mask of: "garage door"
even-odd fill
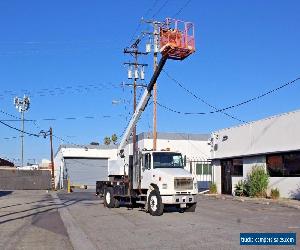
[[[76,185],[87,185],[90,187],[95,187],[96,181],[101,180],[107,180],[108,172],[108,158],[64,158],[66,174],[70,177],[71,184]]]

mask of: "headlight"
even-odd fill
[[[162,183],[162,188],[165,189],[167,189],[167,184],[165,182],[163,185]]]

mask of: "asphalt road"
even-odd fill
[[[241,232],[296,232],[298,237],[297,242],[298,250],[300,245],[299,237],[300,233],[300,210],[285,207],[275,204],[257,204],[253,202],[243,202],[210,198],[209,197],[198,196],[198,205],[195,213],[166,212],[161,217],[153,217],[137,208],[132,210],[125,207],[110,209],[104,207],[101,200],[92,193],[86,192],[58,195],[65,203],[69,200],[80,200],[68,208],[71,214],[76,220],[89,239],[96,248],[103,249],[241,249],[239,243],[239,236]],[[245,246],[242,249],[270,249],[270,246],[262,248]],[[296,247],[277,247],[277,249],[297,249]]]
[[[49,249],[73,249],[66,230],[58,212],[59,207],[56,203],[57,201],[53,200],[52,196],[45,191],[15,191],[11,192],[7,191],[0,191],[0,249]]]
[[[153,217],[137,208],[131,209],[124,207],[116,209],[108,209],[103,206],[102,201],[91,192],[77,192],[69,194],[49,194],[44,191],[15,191],[11,193],[4,194],[0,190],[0,249],[118,249],[296,249],[300,249],[300,210],[284,207],[277,204],[257,204],[253,202],[243,202],[210,198],[209,197],[198,196],[198,205],[195,213],[165,212],[161,217]],[[239,236],[240,232],[297,232],[297,247],[243,247],[239,246]]]

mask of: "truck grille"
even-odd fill
[[[193,182],[192,178],[174,178],[174,189],[177,190],[188,190],[193,189]]]

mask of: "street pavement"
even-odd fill
[[[145,249],[299,249],[300,243],[299,239],[300,231],[300,210],[293,208],[285,207],[275,203],[263,204],[217,199],[210,197],[198,196],[198,205],[195,213],[180,213],[176,211],[165,212],[161,217],[153,217],[138,208],[130,209],[125,207],[110,209],[104,207],[101,199],[96,197],[94,192],[86,191],[68,193],[48,194],[44,191],[17,191],[0,197],[0,249]],[[239,242],[239,236],[240,232],[297,232],[297,247],[240,247]]]
[[[58,212],[59,206],[56,205],[56,201],[52,198],[50,194],[45,191],[0,191],[0,249],[38,249],[67,249],[73,249],[66,230]]]

